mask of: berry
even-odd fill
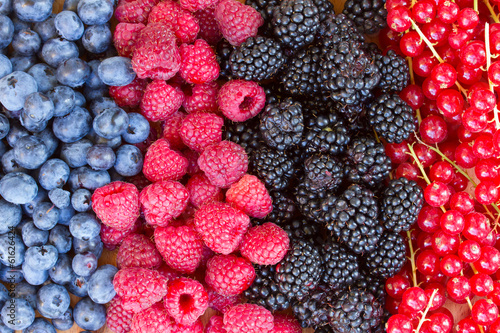
[[[145,235],[137,234],[130,234],[124,238],[118,251],[116,259],[117,266],[120,268],[139,267],[151,269],[154,269],[159,267],[162,261],[161,255],[156,249],[154,244]]]
[[[230,120],[240,122],[245,121],[257,115],[264,107],[266,97],[263,88],[253,81],[231,80],[224,84],[221,88],[217,97],[218,105],[222,113]]]
[[[219,75],[219,65],[216,60],[214,51],[207,42],[201,39],[198,39],[191,45],[184,44],[180,46],[181,61],[180,74],[185,81],[192,84],[203,84],[215,80]]]
[[[201,153],[208,145],[219,143],[222,139],[222,128],[224,124],[223,118],[211,113],[195,113],[187,116],[182,120],[182,124],[179,129],[179,133],[185,145],[191,149]]]
[[[130,332],[133,333],[161,332],[171,332],[173,329],[175,324],[174,323],[168,314],[168,312],[161,303],[156,303],[150,307],[134,315],[130,323]]]
[[[169,142],[165,139],[159,139],[150,146],[144,158],[143,170],[142,170],[147,179],[153,182],[169,180],[179,180],[187,173],[188,160],[180,153],[172,149],[171,148]]]
[[[257,218],[263,218],[271,212],[272,208],[272,200],[263,183],[255,176],[246,174],[240,180],[233,184],[231,186],[226,193],[226,202],[233,205],[234,207],[239,209],[249,216]]]
[[[233,0],[222,0],[217,3],[215,11],[215,17],[218,23],[223,36],[232,46],[240,46],[248,37],[256,37],[258,28],[264,23],[261,15],[253,8]]]
[[[223,192],[222,194],[221,189],[211,184],[207,177],[202,173],[197,173],[190,177],[186,185],[186,189],[187,189],[190,195],[190,202],[194,207],[199,208],[204,204],[213,201],[222,201],[223,197]]]
[[[116,7],[115,16],[119,22],[140,23],[146,23],[148,15],[153,7],[160,1],[157,0],[134,0],[130,1],[122,2]],[[97,5],[93,5],[89,4],[87,10],[91,12],[95,11]],[[79,12],[83,12],[86,8],[81,5],[77,6],[80,8]],[[111,17],[113,15],[111,7]],[[94,23],[87,23],[90,24],[96,24]]]
[[[198,23],[188,10],[182,8],[180,4],[176,2],[169,0],[167,1],[162,1],[153,8],[148,18],[148,24],[157,23],[165,24],[169,29],[173,31],[181,43],[191,43],[195,41],[197,35],[200,30]]]
[[[386,27],[387,10],[384,7],[384,2],[376,0],[370,1],[348,0],[344,5],[343,13],[356,24],[357,28],[362,32],[368,34],[374,34]]]
[[[399,234],[393,232],[382,234],[377,245],[377,250],[366,255],[366,260],[365,264],[367,268],[371,273],[371,274],[385,278],[389,277],[400,271],[406,261],[406,246],[404,240]]]
[[[271,333],[274,326],[274,318],[270,311],[258,305],[246,303],[248,304],[240,304],[233,307],[226,312],[223,317],[224,327],[227,333],[256,333],[260,332],[265,333]]]
[[[349,286],[353,285],[361,276],[359,270],[359,260],[357,256],[349,251],[341,245],[333,241],[331,241],[324,244],[322,250],[322,256],[324,268],[325,270],[322,278],[322,282],[327,284],[332,290],[342,290]]]
[[[288,187],[289,184],[294,173],[294,166],[293,162],[286,152],[274,150],[266,146],[261,146],[250,155],[250,163],[253,173],[264,182],[267,188],[278,191]]]
[[[198,21],[200,29],[198,36],[202,38],[212,45],[216,45],[222,38],[222,35],[215,17],[215,6],[211,6],[204,9],[199,10],[193,13],[193,15]]]
[[[306,96],[318,93],[321,88],[316,76],[319,70],[320,58],[321,49],[314,44],[304,49],[299,51],[294,56],[289,58],[282,69],[282,74],[280,78],[283,84],[284,90],[292,95],[302,95]]]
[[[205,280],[206,283],[219,294],[227,296],[235,296],[242,293],[252,284],[255,278],[255,271],[251,263],[247,259],[239,257],[233,254],[228,255],[216,255],[207,262],[207,266]]]
[[[223,317],[218,315],[214,315],[212,316],[211,316],[205,328],[205,333],[226,333],[226,331],[223,326],[224,326],[223,321]]]
[[[252,284],[244,293],[245,298],[248,299],[249,303],[253,303],[262,306],[271,311],[275,311],[284,310],[290,307],[290,302],[287,296],[281,292],[275,279],[275,266],[270,265],[262,266],[257,265],[255,268],[256,276]]]
[[[260,265],[274,265],[281,261],[285,256],[289,246],[289,238],[285,231],[273,223],[267,222],[262,225],[253,227],[248,230],[243,239],[240,246],[240,252],[242,256],[248,259],[253,263]]]
[[[52,319],[60,317],[67,311],[70,305],[70,297],[68,292],[65,287],[52,283],[50,283],[43,286],[38,290],[36,298],[36,303],[38,312],[45,317]]]
[[[171,220],[179,216],[185,209],[189,200],[189,194],[183,185],[178,182],[172,181],[159,181],[144,188],[140,194],[140,201],[146,222],[149,224],[156,226],[165,226],[169,224]]]
[[[141,103],[141,114],[147,119],[151,121],[163,121],[168,119],[178,111],[182,104],[184,99],[184,96],[181,90],[168,84],[162,80],[154,80],[146,86]]]
[[[193,325],[208,307],[208,295],[202,284],[195,280],[181,277],[169,282],[167,295],[165,297],[164,302],[165,308],[170,316],[174,319],[176,323],[183,325]]]
[[[198,85],[194,85],[191,89],[191,94],[185,93],[185,99],[183,105],[184,109],[189,113],[208,112],[218,114],[220,113],[218,108],[217,101],[217,96],[220,88],[217,82],[210,82]]]
[[[471,317],[477,324],[482,325],[491,325],[499,316],[499,311],[497,306],[490,300],[485,299],[481,299],[476,301],[472,307],[471,312]]]

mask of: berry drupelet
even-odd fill
[[[331,191],[336,189],[340,186],[345,169],[342,161],[338,158],[325,154],[317,153],[308,158],[304,163],[305,175],[305,183],[310,190],[317,192],[327,190]]]
[[[386,26],[387,11],[385,8],[385,0],[347,0],[344,5],[343,13],[352,20],[353,20],[360,31],[369,34],[375,34]]]

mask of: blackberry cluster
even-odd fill
[[[319,224],[312,223],[306,219],[302,218],[295,218],[285,225],[284,229],[289,237],[293,241],[303,240],[317,245],[322,244],[322,240],[320,237],[321,229]]]
[[[290,302],[286,295],[281,293],[275,280],[276,267],[272,265],[264,266],[255,265],[256,276],[254,281],[248,289],[244,291],[244,295],[250,303],[254,303],[262,306],[272,311],[281,311],[290,307]]]
[[[313,44],[305,49],[301,50],[296,54],[288,59],[286,65],[280,78],[282,82],[284,90],[291,95],[303,95],[305,96],[319,93],[320,91],[319,83],[317,79],[317,74],[320,69],[321,49],[317,46]]]
[[[341,290],[348,286],[353,285],[360,277],[358,258],[355,254],[351,252],[338,243],[331,240],[323,245],[323,257],[324,269],[325,269],[322,281],[333,290]]]
[[[286,151],[275,150],[266,146],[262,146],[255,150],[250,157],[250,164],[255,175],[265,183],[266,187],[270,190],[280,191],[288,187],[291,178],[294,174],[294,165],[292,160],[287,155]]]
[[[357,29],[353,21],[343,14],[334,15],[334,14],[328,16],[321,24],[318,31],[318,40],[324,51],[335,46],[342,42],[350,41],[364,43],[365,39],[364,35]]]
[[[331,290],[318,290],[313,293],[306,299],[300,301],[296,301],[292,306],[292,311],[294,315],[299,321],[302,327],[314,327],[316,329],[322,326],[326,326],[332,315],[331,308],[329,304],[335,301],[337,294]]]
[[[386,27],[387,11],[385,8],[385,0],[347,0],[344,5],[343,13],[356,24],[357,28],[362,32],[368,34],[374,34]]]
[[[365,265],[368,270],[370,270],[371,274],[383,278],[387,278],[399,272],[406,261],[406,248],[405,241],[400,234],[393,232],[386,232],[381,237],[377,247],[374,251],[366,255],[365,260]]]
[[[375,62],[381,74],[381,79],[378,85],[378,88],[385,92],[391,91],[396,93],[402,91],[407,86],[410,79],[409,67],[406,59],[399,55],[393,50],[389,50],[386,55],[378,54],[375,57]]]
[[[335,190],[340,186],[344,172],[344,166],[341,160],[332,155],[320,154],[313,155],[306,160],[304,164],[305,176],[305,182],[308,188],[309,189],[316,192],[327,190]]]

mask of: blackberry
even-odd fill
[[[408,231],[415,222],[423,205],[423,192],[421,187],[414,181],[402,177],[398,179],[391,180],[381,196],[380,205],[380,216],[383,224],[386,229],[398,233],[402,231]]]
[[[254,150],[262,146],[263,142],[259,129],[259,119],[255,117],[243,122],[238,122],[226,121],[224,135],[224,140],[228,140],[236,143],[242,146],[245,150],[248,155],[251,155]]]
[[[340,185],[342,181],[344,172],[344,166],[342,161],[338,158],[325,154],[318,153],[313,155],[306,160],[304,164],[305,174],[305,181],[309,189],[316,192],[327,190],[336,190]]]
[[[334,10],[333,3],[328,0],[313,0],[314,5],[318,8],[319,14],[319,21],[320,23],[324,21],[328,18],[333,15],[335,15]]]
[[[407,86],[410,79],[409,67],[405,58],[399,55],[393,50],[389,50],[386,55],[379,54],[375,56],[375,62],[382,76],[378,86],[384,93],[389,91],[399,93]]]
[[[229,63],[233,77],[241,79],[259,81],[272,78],[279,70],[285,61],[285,57],[279,44],[271,38],[261,37],[249,37],[238,47],[230,54]]]
[[[248,289],[244,291],[244,296],[248,299],[249,303],[252,303],[260,305],[271,311],[279,311],[287,309],[290,305],[290,303],[286,295],[280,292],[277,284],[274,278],[276,270],[275,266],[272,265],[266,266],[255,265],[255,270],[256,276],[254,281]]]
[[[286,152],[277,150],[264,146],[254,150],[250,157],[250,164],[255,175],[265,183],[266,187],[270,190],[282,190],[288,187],[291,178],[294,174],[294,168],[293,161],[288,157]]]
[[[400,143],[404,140],[408,139],[415,130],[415,121],[412,108],[395,93],[387,93],[376,98],[369,108],[368,113],[368,119],[370,124],[374,127],[375,131],[389,143]]]
[[[276,267],[276,278],[280,291],[286,295],[290,300],[295,299],[300,300],[307,296],[319,283],[323,272],[322,259],[318,248],[311,242],[304,240],[297,240],[292,243],[289,251],[285,257]]]
[[[318,31],[318,38],[324,49],[327,49],[333,47],[341,42],[348,41],[352,41],[364,43],[365,39],[364,35],[358,30],[353,21],[343,14],[339,14],[337,15],[329,15],[321,24]]]
[[[309,187],[306,182],[302,182],[297,186],[295,194],[296,202],[302,214],[309,220],[315,223],[319,223],[325,225],[332,221],[331,220],[330,212],[334,207],[338,199],[333,192],[325,191],[312,191]]]
[[[380,304],[385,305],[386,293],[385,289],[385,285],[386,279],[375,276],[371,274],[371,272],[361,269],[360,272],[360,278],[355,282],[354,286],[358,288],[366,291],[372,294],[377,299]]]
[[[386,27],[387,11],[385,8],[385,0],[347,0],[344,5],[343,13],[352,20],[353,20],[360,31],[367,34],[374,34]]]
[[[302,240],[316,244],[321,244],[322,242],[320,238],[320,225],[312,223],[304,219],[298,218],[293,219],[283,227],[289,237],[291,242]]]
[[[366,110],[367,108],[365,103],[361,103],[352,105],[347,105],[339,103],[336,103],[336,108],[339,113],[346,119],[348,123],[355,126],[359,126],[360,121],[359,120],[363,118],[366,114]]]
[[[269,146],[279,150],[286,150],[299,143],[301,138],[304,127],[302,108],[301,104],[288,97],[278,103],[266,105],[265,109],[260,116],[260,132],[265,141]]]
[[[348,181],[355,183],[362,183],[373,188],[379,187],[385,178],[387,178],[391,169],[391,160],[385,153],[384,145],[376,142],[376,140],[370,137],[360,137],[353,140],[346,151],[345,163],[346,167],[346,173]]]
[[[292,95],[311,95],[316,94],[320,91],[319,84],[317,80],[317,74],[320,68],[320,55],[321,49],[314,45],[312,45],[307,48],[300,51],[292,57],[289,58],[285,66],[282,74],[280,80],[282,83],[285,91]]]
[[[329,304],[335,301],[336,293],[330,290],[321,291],[316,291],[303,300],[294,302],[292,305],[292,311],[294,315],[300,323],[303,328],[310,327],[318,328],[323,326],[327,326],[333,313]]]
[[[333,290],[341,290],[352,285],[360,278],[358,258],[357,256],[346,249],[341,245],[331,240],[325,243],[322,248],[323,258],[324,273],[322,278],[322,282],[328,285]]]
[[[231,79],[232,77],[232,73],[230,64],[229,60],[234,48],[226,39],[221,39],[223,40],[219,41],[216,47],[216,55],[217,61],[220,66],[219,76],[224,78]]]
[[[405,242],[402,236],[395,232],[386,232],[381,237],[375,250],[365,256],[365,265],[372,275],[384,278],[392,276],[400,271],[406,261],[406,247]]]
[[[283,191],[271,191],[270,194],[273,204],[273,210],[265,217],[265,222],[272,222],[278,225],[282,226],[287,223],[292,221],[293,218],[297,215],[298,211],[294,201]]]
[[[280,41],[285,48],[294,51],[299,49],[313,42],[319,25],[319,10],[312,0],[282,0],[279,5],[273,7],[273,16],[272,20],[274,36]]]
[[[353,184],[346,189],[332,204],[328,212],[327,225],[327,229],[331,231],[336,240],[344,245],[356,254],[362,254],[374,251],[384,229],[378,223],[378,207],[376,199],[373,192],[362,186],[357,184]]]

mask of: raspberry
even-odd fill
[[[113,280],[114,289],[122,299],[122,305],[123,309],[137,313],[147,308],[163,299],[167,292],[167,280],[157,271],[144,268],[126,268],[118,271]]]
[[[115,17],[119,22],[136,23],[146,23],[148,15],[153,7],[161,1],[159,0],[121,0],[118,5],[115,11]]]
[[[139,267],[153,269],[159,268],[162,262],[162,257],[156,248],[154,243],[144,235],[140,234],[131,234],[124,239],[118,251],[116,258],[116,263],[118,268],[126,268]]]
[[[131,83],[125,86],[110,86],[109,91],[110,96],[114,99],[117,105],[121,107],[130,107],[132,108],[138,106],[140,103],[145,89],[147,84],[145,80],[140,79],[136,77]]]
[[[205,333],[227,333],[223,326],[224,326],[223,321],[223,317],[218,315],[213,315],[209,320],[206,327],[205,328]]]
[[[157,303],[152,306],[136,314],[133,318],[131,325],[130,333],[141,333],[164,332],[171,332],[174,326],[172,319],[168,315],[168,313],[164,307],[161,303]]]
[[[230,187],[226,194],[226,202],[233,204],[233,206],[241,210],[250,216],[261,219],[268,215],[272,210],[272,200],[268,192],[265,187],[264,183],[259,180],[256,176],[245,174],[240,180],[233,184]]]
[[[188,163],[187,172],[189,175],[193,175],[202,171],[199,167],[198,163],[199,153],[191,150],[187,149],[182,151],[182,152],[187,159],[188,159]]]
[[[212,45],[216,45],[222,38],[222,34],[218,26],[218,24],[215,18],[215,6],[211,6],[204,9],[194,12],[193,15],[198,21],[200,28],[199,37],[205,40]]]
[[[224,124],[223,118],[211,113],[195,113],[187,116],[183,121],[180,130],[180,134],[183,141],[189,148],[198,152],[202,152],[208,145],[219,143],[222,139],[222,128]]]
[[[190,195],[190,202],[194,207],[199,208],[204,204],[213,201],[222,201],[223,197],[223,194],[220,188],[211,184],[208,178],[202,173],[197,173],[192,176],[186,183],[186,188]]]
[[[215,13],[215,17],[218,22],[221,31],[223,35],[230,44],[234,46],[238,46],[248,38],[257,36],[258,29],[264,22],[262,15],[253,8],[234,0],[220,0],[216,6]]]
[[[218,0],[180,0],[180,3],[181,7],[191,12],[193,12],[207,8],[216,4]]]
[[[188,162],[186,158],[176,151],[171,149],[168,141],[164,139],[159,139],[150,146],[144,158],[143,168],[143,172],[147,179],[153,182],[164,180],[177,180],[182,178],[186,174]]]
[[[193,84],[201,84],[212,81],[218,78],[220,68],[214,51],[208,43],[202,39],[198,39],[192,44],[182,44],[180,47],[181,60],[180,75],[186,82]]]
[[[139,192],[137,188],[132,184],[119,181],[115,181],[95,190],[92,196],[92,208],[102,223],[118,230],[124,231],[131,228],[139,216],[140,215]]]
[[[255,82],[251,81],[237,80],[233,80],[224,84],[219,91],[218,100],[218,104],[221,111],[228,119],[238,122],[243,122],[257,115],[262,110],[265,105],[266,99],[264,89]]]
[[[172,268],[183,273],[192,273],[199,265],[202,257],[203,243],[201,238],[197,233],[193,225],[184,225],[182,226],[175,226],[159,227],[155,228],[154,235],[156,246],[166,263]]]
[[[186,115],[183,111],[176,111],[172,116],[165,120],[162,124],[162,132],[163,138],[169,142],[171,148],[175,150],[181,150],[187,147],[185,145],[183,142],[179,132],[182,122]]]
[[[217,101],[217,97],[219,90],[219,86],[216,81],[212,81],[207,83],[193,86],[189,95],[185,93],[185,99],[183,105],[184,109],[189,113],[196,113],[205,112],[216,113],[220,113],[218,108]]]
[[[255,271],[251,263],[246,259],[232,254],[227,255],[216,255],[208,261],[207,266],[205,279],[206,283],[218,293],[227,296],[233,296],[241,294],[244,291],[252,284],[256,276]]]
[[[177,323],[183,325],[193,325],[208,307],[208,295],[205,289],[201,283],[192,279],[181,277],[168,283],[168,291],[164,301],[164,305],[170,315],[175,321]]]
[[[283,259],[287,252],[289,247],[289,238],[287,234],[283,229],[271,222],[267,222],[262,225],[250,228],[243,238],[240,250],[242,256],[248,259],[253,263],[260,265],[275,265]]]
[[[181,7],[178,3],[171,0],[164,0],[153,8],[148,18],[148,24],[161,22],[170,28],[175,34],[181,43],[192,43],[196,38],[200,28],[195,18],[186,10]]]
[[[127,236],[133,233],[138,232],[142,225],[141,219],[137,219],[134,223],[131,228],[123,231],[115,229],[106,225],[101,225],[100,236],[103,243],[104,247],[110,251],[113,251],[123,240]]]
[[[157,271],[167,279],[167,281],[170,281],[177,278],[181,276],[181,274],[180,273],[169,266],[165,264],[163,264]]]
[[[144,93],[141,105],[141,112],[144,116],[146,118],[151,121],[165,121],[178,111],[182,104],[184,99],[184,95],[181,89],[168,84],[163,80],[155,80],[148,84],[144,92]]]
[[[160,181],[146,187],[140,194],[140,202],[142,205],[142,209],[147,223],[154,226],[167,226],[171,220],[179,216],[185,209],[189,200],[189,194],[181,183],[173,181]]]
[[[222,313],[224,313],[233,306],[242,302],[242,295],[228,296],[221,295],[210,288],[207,289],[209,300],[209,307]]]
[[[280,314],[275,314],[274,317],[274,326],[273,330],[269,331],[272,333],[301,333],[302,329],[300,324],[297,319],[292,316]]]
[[[145,26],[143,23],[118,23],[115,28],[113,39],[114,44],[117,51],[120,56],[131,58],[135,49],[140,33]]]
[[[230,141],[221,141],[220,143],[214,144],[209,146],[203,151],[198,159],[198,164],[201,170],[203,170],[212,184],[222,188],[227,188],[233,183],[239,180],[248,171],[248,158],[243,148],[239,145]]]
[[[175,34],[165,25],[161,23],[150,24],[141,31],[132,57],[132,67],[139,78],[148,78],[153,79],[168,80],[173,77],[179,71],[181,62],[180,54],[176,42],[177,42]]]
[[[191,325],[187,325],[177,324],[177,322],[174,326],[174,330],[173,328],[172,333],[203,333],[203,324],[200,318],[197,322]]]
[[[195,212],[194,222],[196,229],[201,236],[206,245],[215,252],[225,254],[231,253],[237,249],[239,244],[248,228],[250,223],[250,218],[242,212],[226,203],[216,202],[212,202],[201,207]]]
[[[126,333],[130,331],[130,326],[134,313],[123,309],[122,304],[121,298],[119,296],[115,296],[111,301],[108,306],[106,316],[106,321],[107,327],[111,330],[116,333]]]
[[[274,326],[274,318],[270,311],[261,306],[254,304],[246,303],[244,304],[239,304],[230,309],[225,313],[223,318],[224,326],[227,332],[228,333],[267,333],[271,332]]]

